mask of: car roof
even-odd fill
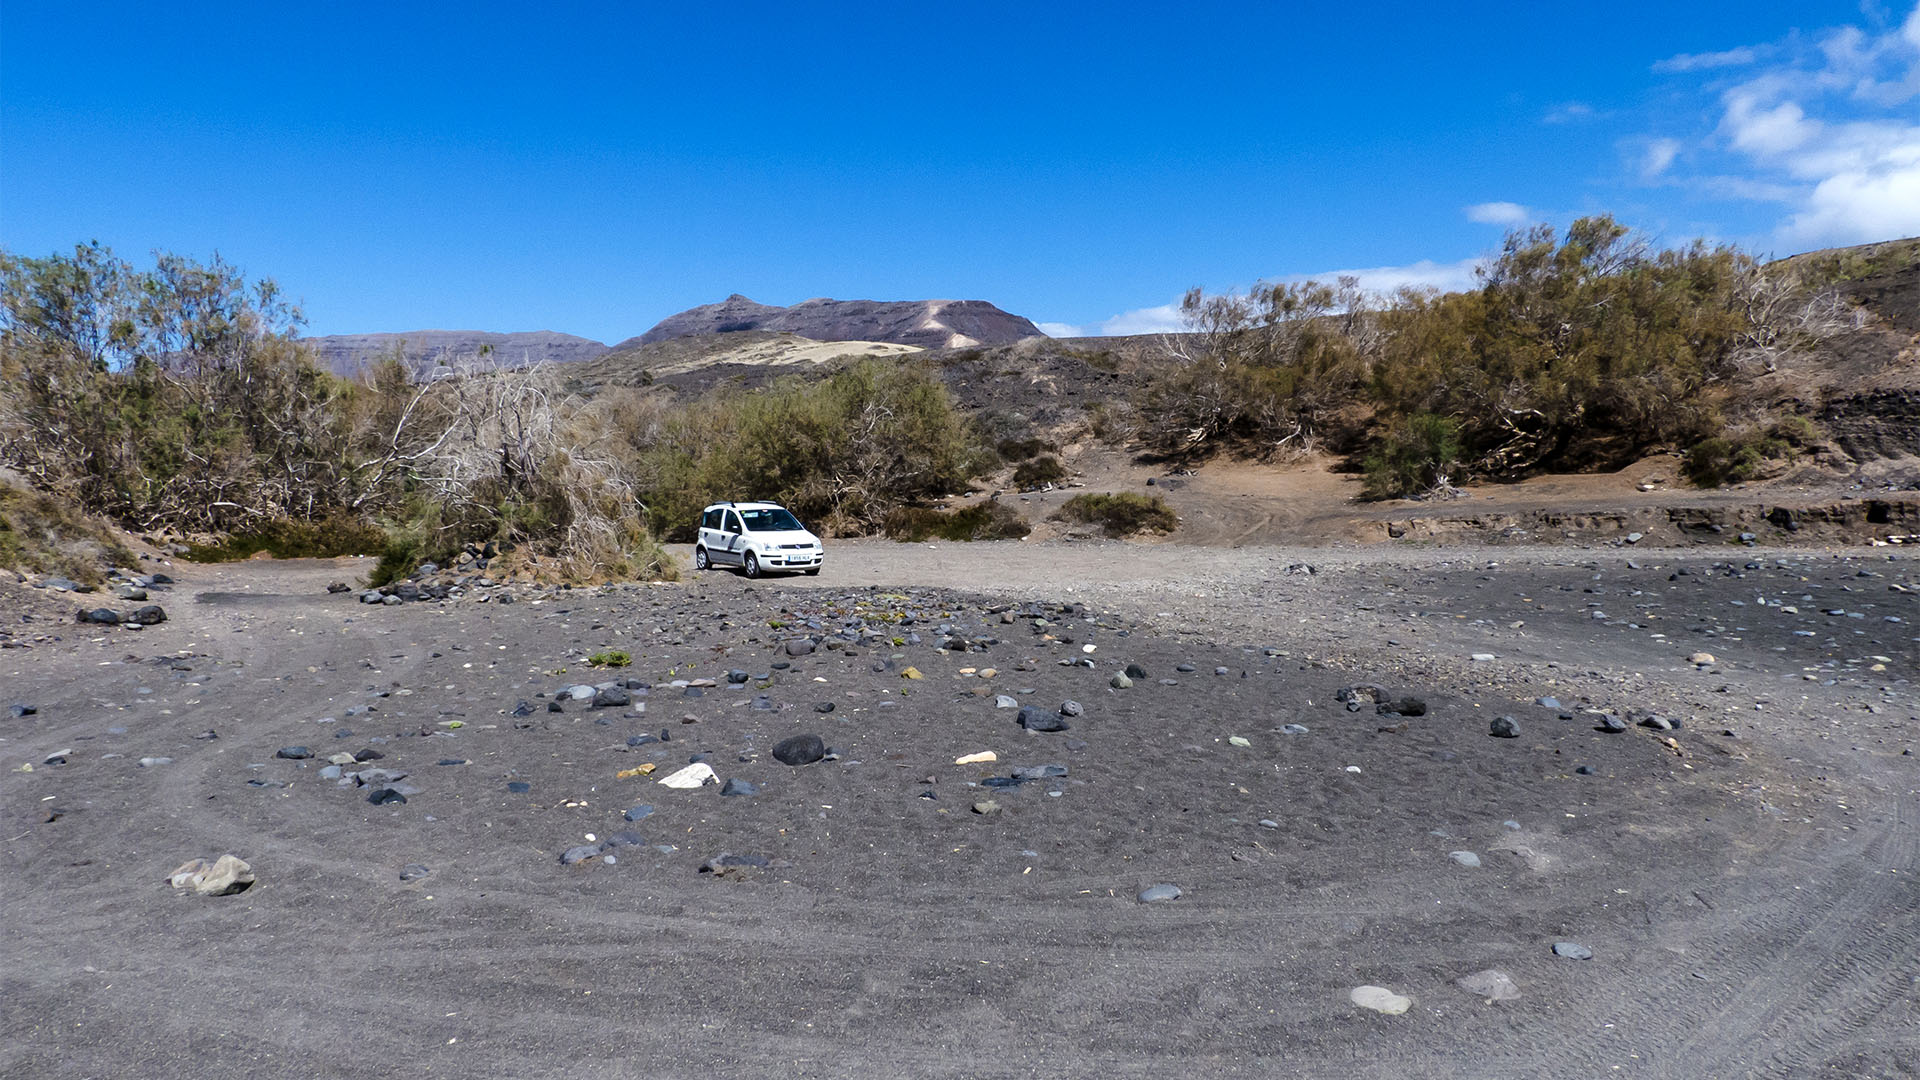
[[[704,508],[703,512],[719,509],[731,508],[744,510],[751,509],[785,509],[780,504],[769,502],[722,502],[711,504]]]

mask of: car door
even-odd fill
[[[724,512],[724,538],[723,547],[726,561],[731,565],[743,565],[746,542],[740,518],[734,510],[729,509]]]

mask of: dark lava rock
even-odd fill
[[[1193,673],[1196,669],[1195,665],[1188,663],[1180,663],[1175,666],[1175,671],[1181,673]]]
[[[531,789],[530,783],[523,781],[510,781],[507,785],[508,792],[517,793],[528,793]]]
[[[596,689],[592,702],[593,707],[622,707],[630,704],[632,699],[629,691],[623,686],[612,686]]]
[[[576,845],[560,855],[560,862],[565,865],[574,865],[598,857],[602,852],[603,848],[600,844]]]
[[[422,864],[415,863],[406,865],[399,873],[400,880],[404,882],[413,881],[426,877],[432,872],[430,868]]]
[[[407,802],[406,796],[399,791],[389,787],[380,787],[373,790],[369,795],[367,801],[374,805],[383,805],[391,803],[403,804]]]
[[[167,616],[163,608],[158,605],[146,605],[135,609],[127,618],[127,622],[145,626],[157,625],[167,621]]]
[[[814,711],[823,714],[832,713],[836,707],[833,702],[819,702],[814,707]]]
[[[552,700],[547,703],[546,710],[550,713],[563,713],[564,709],[559,700]]]
[[[810,733],[789,737],[776,744],[772,752],[775,759],[790,766],[800,766],[819,761],[825,756],[826,748],[820,736]]]
[[[603,848],[610,849],[622,847],[641,847],[647,844],[641,834],[631,830],[623,830],[609,835],[603,844]]]
[[[1335,700],[1346,705],[1349,711],[1358,711],[1367,704],[1386,703],[1391,696],[1386,689],[1378,684],[1363,683],[1341,688],[1335,692]]]
[[[1069,730],[1070,725],[1065,719],[1057,715],[1044,713],[1032,706],[1023,706],[1019,712],[1017,720],[1020,726],[1030,731],[1043,732],[1057,732]]]
[[[637,747],[655,743],[660,741],[659,737],[649,734],[638,734],[627,737],[626,745],[630,747]]]
[[[337,594],[351,592],[351,586],[344,582],[334,582],[329,584],[327,590],[329,594]],[[403,871],[403,881],[405,879]]]
[[[815,643],[809,639],[802,638],[787,641],[783,647],[788,656],[798,657],[812,654],[816,649]]]
[[[1576,767],[1575,772],[1579,775],[1594,775],[1595,771],[1590,765],[1581,765]]]
[[[638,822],[652,815],[655,808],[649,804],[641,804],[630,808],[624,812],[624,819],[630,822]]]
[[[1609,733],[1621,733],[1628,730],[1628,724],[1621,718],[1615,715],[1609,714],[1601,716],[1596,729]]]
[[[15,704],[9,707],[9,712],[12,717],[16,718],[20,718],[37,714],[37,707],[23,704]]]
[[[1146,669],[1141,665],[1137,663],[1129,663],[1126,667],[1124,673],[1131,679],[1145,679],[1150,677]]]
[[[104,625],[118,625],[121,621],[119,614],[111,609],[107,608],[83,609],[76,611],[77,622]]]
[[[759,787],[751,782],[735,778],[729,778],[724,784],[719,792],[720,796],[754,796],[760,793]]]
[[[1421,699],[1410,697],[1404,697],[1393,701],[1380,703],[1376,708],[1377,715],[1396,715],[1408,717],[1420,717],[1426,715],[1428,710],[1427,704]]]
[[[767,856],[749,855],[736,855],[729,852],[723,852],[704,862],[699,869],[700,873],[720,875],[732,871],[744,869],[765,869],[771,865],[771,861]]]
[[[275,757],[290,760],[301,760],[313,757],[311,749],[303,745],[283,747],[276,751]]]
[[[1520,733],[1518,722],[1511,716],[1499,716],[1490,721],[1489,730],[1491,736],[1503,738],[1518,738]]]

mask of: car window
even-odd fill
[[[703,516],[702,528],[711,529],[716,529],[720,528],[720,520],[723,512],[717,509],[713,509],[705,512]]]
[[[800,531],[803,525],[786,509],[778,507],[759,509],[750,509],[742,512],[748,527],[753,531],[759,532],[774,531]]]
[[[732,511],[725,511],[725,523],[724,527],[726,531],[738,533],[742,531],[738,516]]]

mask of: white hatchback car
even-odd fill
[[[754,502],[726,502],[709,505],[703,512],[694,551],[694,567],[702,571],[714,566],[739,566],[749,578],[759,577],[763,572],[797,570],[816,576],[822,568],[824,553],[820,538],[806,529],[792,513],[776,503]]]

